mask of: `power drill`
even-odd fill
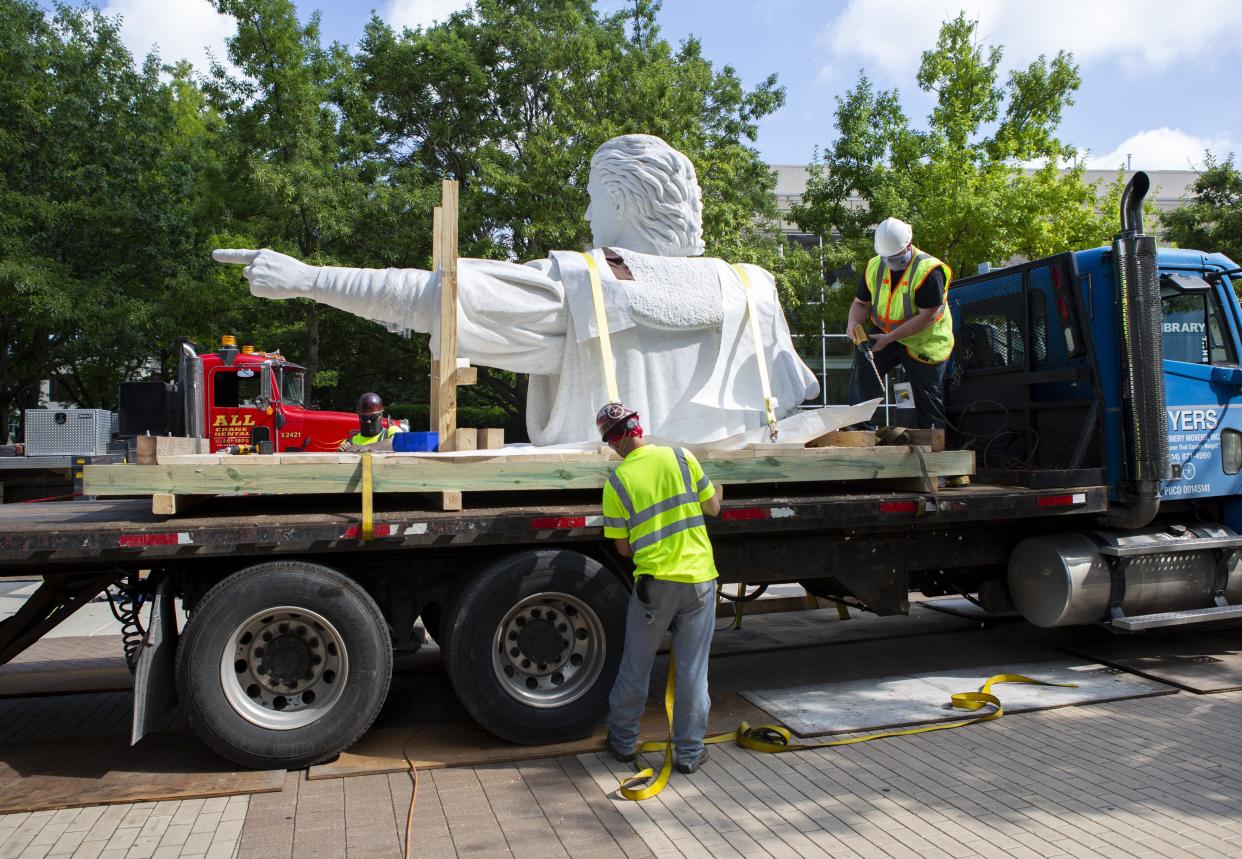
[[[872,343],[866,332],[861,324],[856,324],[851,332],[851,338],[857,348],[862,351],[874,374],[882,391],[885,387],[883,378],[879,372],[877,367],[872,349]]]

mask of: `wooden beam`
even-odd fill
[[[874,431],[845,431],[839,430],[826,433],[806,443],[806,447],[876,447],[876,437]]]
[[[478,371],[477,367],[471,366],[466,367],[458,367],[454,375],[454,384],[457,386],[464,386],[477,384],[477,377]]]
[[[186,513],[213,497],[208,495],[195,495],[156,493],[151,496],[152,504],[152,514],[157,515],[177,515]]]
[[[359,462],[343,456],[340,464],[253,461],[240,463],[241,456],[217,465],[85,465],[84,493],[88,495],[157,494],[195,495],[359,493],[361,471]],[[374,492],[510,491],[602,488],[616,464],[600,456],[564,462],[526,462],[519,456],[470,462],[414,455],[375,455],[373,462]],[[725,484],[854,481],[922,476],[918,458],[906,448],[826,448],[813,451],[774,452],[760,457],[749,451],[737,452],[735,457],[700,460],[708,478]],[[947,451],[922,455],[932,476],[973,474],[973,451]]]
[[[439,428],[440,404],[440,361],[433,356],[431,360],[431,372],[429,380],[430,404],[428,429],[433,432],[438,432]],[[441,236],[443,229],[443,209],[438,206],[433,209],[432,270],[439,273],[441,265]]]
[[[140,464],[156,464],[166,457],[174,456],[208,454],[210,443],[208,439],[200,438],[160,436],[137,436],[136,441],[136,462]]]
[[[465,451],[473,451],[478,449],[478,433],[476,429],[472,428],[459,428],[455,430],[453,438],[453,450],[458,452]]]
[[[435,430],[439,433],[440,451],[453,450],[457,420],[456,374],[457,369],[457,279],[458,229],[458,182],[446,178],[442,183],[442,196],[440,224],[437,243],[439,248],[439,294],[440,298],[438,372],[435,384],[437,393]]]
[[[916,445],[932,451],[943,451],[945,447],[945,431],[942,427],[934,429],[907,429],[906,431],[910,444]]]

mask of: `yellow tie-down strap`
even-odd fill
[[[615,361],[611,346],[599,268],[592,254],[588,252],[582,252],[588,271],[592,293],[593,303],[598,331],[602,365],[606,389],[610,402],[620,402],[619,390],[617,382]]]
[[[745,295],[750,330],[752,335],[763,396],[764,416],[772,441],[776,441],[778,434],[767,362],[750,280],[742,265],[736,264],[732,266],[742,283]]]
[[[989,678],[977,692],[954,693],[950,700],[952,708],[973,712],[990,706],[993,710],[967,719],[823,742],[798,743],[793,741],[791,730],[779,725],[765,724],[752,726],[744,720],[735,731],[705,737],[704,744],[714,744],[732,742],[743,748],[765,753],[780,753],[850,745],[883,739],[959,728],[1001,718],[1004,713],[1001,701],[990,691],[995,684],[1014,683],[1076,688],[1077,684],[1052,683],[1016,674],[998,674]],[[646,768],[620,781],[619,792],[624,798],[637,801],[657,795],[668,782],[673,764],[672,724],[675,695],[675,664],[670,654],[669,674],[665,692],[665,706],[669,729],[669,740],[641,742],[637,748],[640,753],[664,750],[664,762],[658,776],[652,768]]]
[[[362,541],[369,541],[373,539],[374,532],[373,509],[373,468],[372,455],[364,452],[361,456],[361,487],[362,503],[360,537]]]

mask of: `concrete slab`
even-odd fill
[[[865,731],[900,726],[948,721],[969,717],[972,712],[954,709],[949,702],[954,693],[979,690],[989,677],[1000,674],[1017,674],[1052,683],[1078,684],[1076,688],[1009,683],[992,687],[1007,714],[1083,704],[1173,693],[1172,687],[1098,664],[1085,664],[1069,659],[1019,664],[1008,663],[946,670],[910,675],[897,675],[865,680],[778,689],[743,690],[739,695],[772,715],[774,719],[802,736]]]

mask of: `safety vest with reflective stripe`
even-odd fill
[[[937,267],[943,267],[945,279],[943,302],[936,313],[935,320],[930,326],[911,336],[898,340],[912,357],[925,363],[936,364],[948,360],[954,345],[952,320],[947,301],[952,272],[949,266],[936,258],[913,247],[913,257],[895,287],[892,283],[891,271],[880,256],[871,257],[867,265],[865,278],[871,297],[871,322],[886,334],[917,313],[913,298],[916,291]]]
[[[391,438],[402,431],[401,428],[394,423],[389,425],[386,429],[381,430],[379,434],[372,436],[364,436],[360,433],[357,433],[349,439],[351,445],[362,446],[373,444],[383,439]]]
[[[710,542],[705,528],[701,502],[714,496],[715,490],[696,459],[685,449],[645,444],[631,452],[610,477],[603,494],[604,531],[607,538],[628,539],[632,549],[636,575],[649,575],[660,579],[682,582],[699,582],[713,580],[717,575]]]

